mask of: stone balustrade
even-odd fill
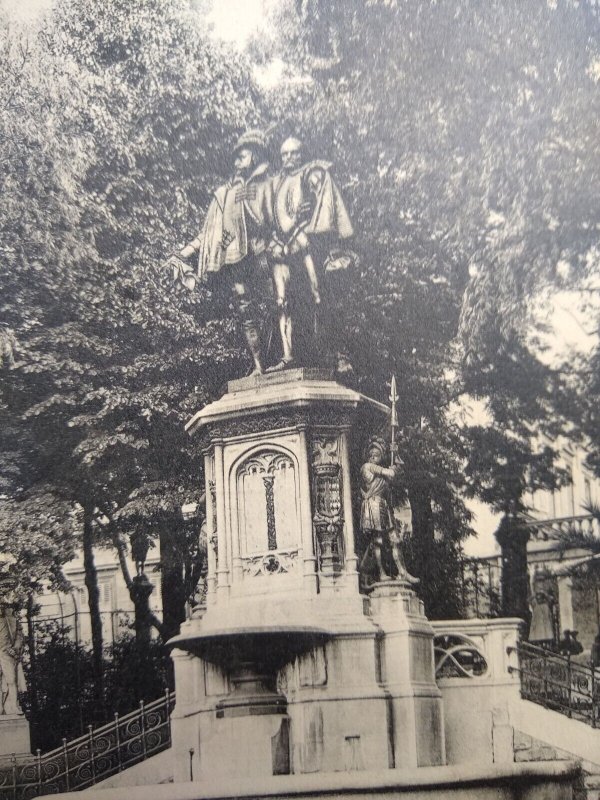
[[[539,520],[532,519],[524,523],[524,527],[530,530],[531,537],[536,540],[543,541],[554,539],[559,539],[570,535],[583,536],[587,535],[592,536],[600,536],[600,520],[590,514],[559,518]]]
[[[518,643],[522,620],[515,618],[497,618],[493,619],[442,620],[431,622],[435,634],[434,643],[436,662],[436,679],[441,686],[457,680],[491,683],[509,683],[519,685],[518,675],[514,671],[518,664],[514,649]]]
[[[516,649],[522,624],[521,619],[499,618],[495,619],[444,620],[431,622],[434,632],[434,650],[436,662],[436,680],[442,692],[444,712],[447,764],[512,762],[513,758],[513,731],[510,719],[511,710],[520,700],[520,687]]]

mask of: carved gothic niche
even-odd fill
[[[300,518],[298,501],[296,468],[290,456],[280,451],[265,450],[253,455],[241,464],[237,472],[237,496],[240,539],[240,553],[243,559],[260,554],[284,551],[298,551],[300,535]],[[281,559],[270,557],[262,564],[261,574],[267,574],[288,571]]]
[[[313,523],[318,547],[319,569],[323,574],[335,575],[341,571],[343,563],[343,539],[342,534],[343,520],[342,505],[341,466],[339,458],[339,439],[336,435],[314,437],[312,444],[312,465]]]

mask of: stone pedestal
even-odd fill
[[[380,641],[381,680],[389,695],[392,712],[392,728],[391,733],[395,768],[405,768],[440,765],[445,763],[442,696],[435,680],[435,672],[433,642],[434,631],[424,614],[423,604],[412,589],[402,581],[391,581],[374,585],[369,600],[371,617],[383,634]]]
[[[0,715],[0,756],[16,754],[18,756],[22,755],[26,756],[30,756],[31,752],[29,724],[23,714],[11,714],[9,715]]]
[[[190,433],[200,429],[204,436],[208,539],[209,545],[206,608],[189,620],[173,640],[177,702],[172,721],[175,780],[225,778],[374,769],[440,764],[444,761],[441,703],[433,675],[433,634],[415,593],[396,581],[373,589],[369,603],[359,592],[352,509],[351,431],[367,432],[380,425],[388,409],[340,385],[318,370],[296,370],[230,382],[227,395],[200,411],[187,426]]]

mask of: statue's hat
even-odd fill
[[[267,139],[265,134],[259,129],[249,129],[239,137],[233,149],[234,154],[239,150],[245,148],[255,148],[260,150],[264,154],[267,150]]]

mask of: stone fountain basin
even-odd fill
[[[234,671],[248,664],[253,664],[256,671],[272,674],[301,654],[323,644],[332,636],[332,632],[322,627],[311,625],[268,623],[263,624],[228,626],[220,630],[208,628],[204,631],[191,629],[180,634],[169,641],[169,645],[187,651],[228,671]]]

